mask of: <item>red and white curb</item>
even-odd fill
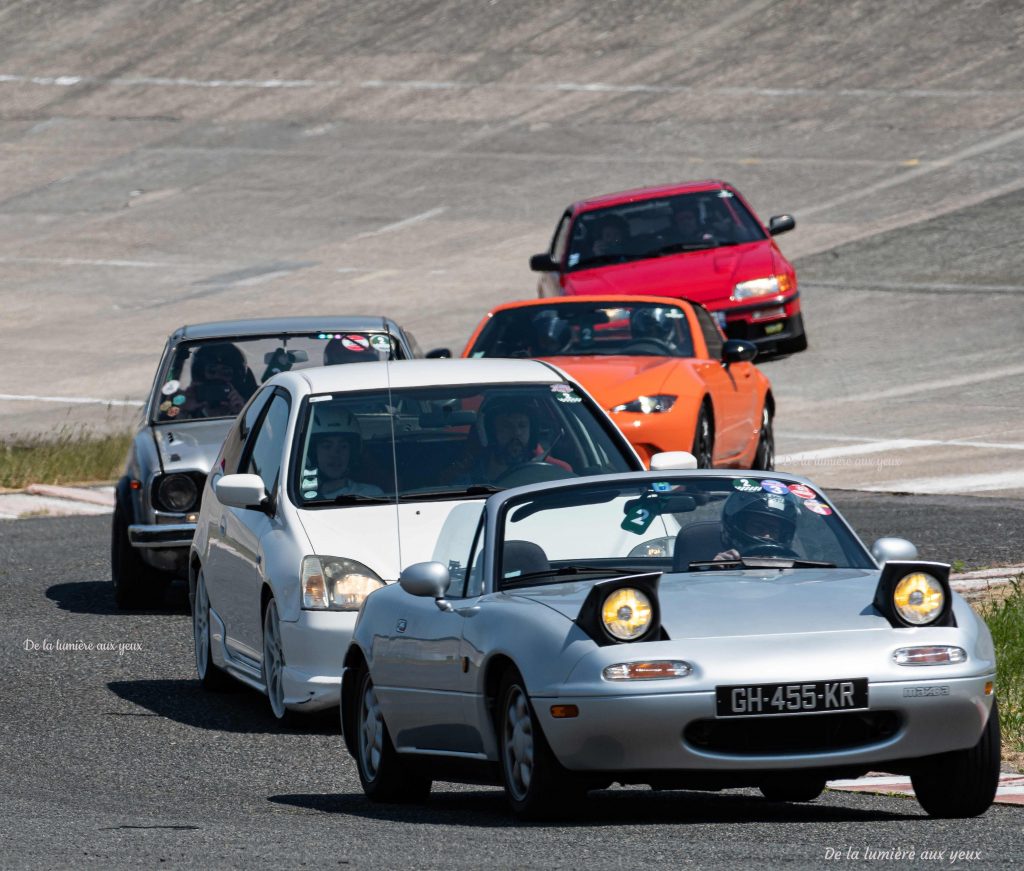
[[[857,779],[831,781],[827,785],[830,790],[872,793],[873,794],[902,794],[913,797],[914,793],[910,778],[902,776],[874,774]],[[995,803],[1024,805],[1024,775],[1015,773],[1002,772],[995,799]]]
[[[100,515],[112,513],[115,500],[114,487],[82,488],[33,484],[21,492],[0,494],[0,519],[13,519],[41,516]]]

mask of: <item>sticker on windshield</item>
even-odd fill
[[[636,504],[627,510],[624,518],[620,526],[625,531],[637,534],[642,534],[647,531],[656,516],[656,512],[645,506],[643,502],[652,500],[642,500],[640,504]]]
[[[342,336],[341,342],[343,347],[347,350],[355,352],[365,351],[369,349],[369,341],[366,336],[353,334]]]
[[[684,317],[684,315],[682,311],[678,309],[667,309],[663,311],[662,317],[669,319],[680,319]]]
[[[168,395],[168,396],[177,392],[180,386],[180,381],[171,379],[162,386],[161,391],[163,395]]]
[[[738,479],[734,479],[732,483],[734,488],[741,492],[753,493],[762,492],[761,483],[755,479],[743,478]]]
[[[580,254],[577,252],[570,254],[568,258],[568,266],[573,267],[577,265],[580,259]]]
[[[173,397],[171,401],[174,406],[181,406],[186,403],[186,398],[184,394],[179,393]]]
[[[384,335],[377,334],[372,337],[371,342],[372,346],[377,350],[382,351],[388,351],[391,347],[390,338]]]
[[[558,383],[554,384],[551,384],[550,387],[551,392],[556,393],[567,393],[572,392],[572,388],[568,384],[564,383]]]
[[[814,513],[824,516],[832,515],[833,511],[829,506],[816,500],[807,500],[802,503],[805,508],[806,508]]]
[[[307,499],[311,499],[317,496],[317,490],[308,490],[303,492],[303,497]]]
[[[652,490],[656,492],[669,492],[672,488],[672,484],[669,482],[656,482],[651,485]]]
[[[160,403],[159,408],[159,412],[165,412],[172,407],[172,403],[168,400]]]
[[[803,484],[791,484],[788,488],[792,494],[802,499],[816,499],[817,495],[813,489]]]
[[[717,196],[724,199],[731,198],[734,196],[730,191],[726,190],[722,190],[718,192]]]
[[[578,403],[582,402],[582,398],[570,389],[568,392],[559,392],[555,394],[556,401],[563,403]]]
[[[786,485],[779,481],[769,479],[761,482],[761,486],[763,490],[771,494],[782,495],[786,495],[789,491]]]

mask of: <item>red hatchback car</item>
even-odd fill
[[[737,190],[726,182],[713,180],[632,190],[580,201],[567,208],[558,224],[549,251],[530,258],[531,269],[541,273],[539,296],[626,294],[681,298],[701,303],[713,313],[728,337],[754,341],[762,352],[790,354],[807,348],[795,271],[772,237],[793,229],[796,221],[790,214],[776,215],[764,226]]]

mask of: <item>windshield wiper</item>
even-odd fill
[[[400,501],[414,501],[424,499],[455,498],[467,496],[489,495],[507,489],[486,484],[474,484],[463,488],[454,488],[439,490],[427,490],[404,493],[399,496]]]
[[[720,569],[741,567],[746,568],[836,568],[835,564],[830,562],[806,560],[798,558],[763,556],[751,556],[738,559],[694,561],[688,564],[688,571],[711,569]]]
[[[646,254],[647,257],[659,257],[689,251],[704,250],[718,247],[719,243],[709,240],[702,241],[673,243],[651,251]]]
[[[389,503],[394,501],[393,497],[357,494],[341,494],[333,499],[320,504],[329,504],[340,505],[360,503]]]
[[[503,589],[516,586],[530,585],[540,578],[558,578],[572,575],[591,574],[620,574],[620,570],[609,567],[598,567],[582,565],[573,565],[539,571],[530,572],[504,579],[501,585]]]

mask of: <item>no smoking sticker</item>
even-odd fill
[[[813,512],[820,515],[825,516],[831,515],[833,512],[829,506],[816,500],[807,500],[803,502],[804,507]]]
[[[802,484],[791,484],[788,489],[793,495],[805,500],[810,499],[817,499],[817,494],[809,487]]]
[[[358,352],[369,350],[370,345],[369,341],[366,336],[352,334],[343,336],[341,340],[342,346],[349,351]]]

